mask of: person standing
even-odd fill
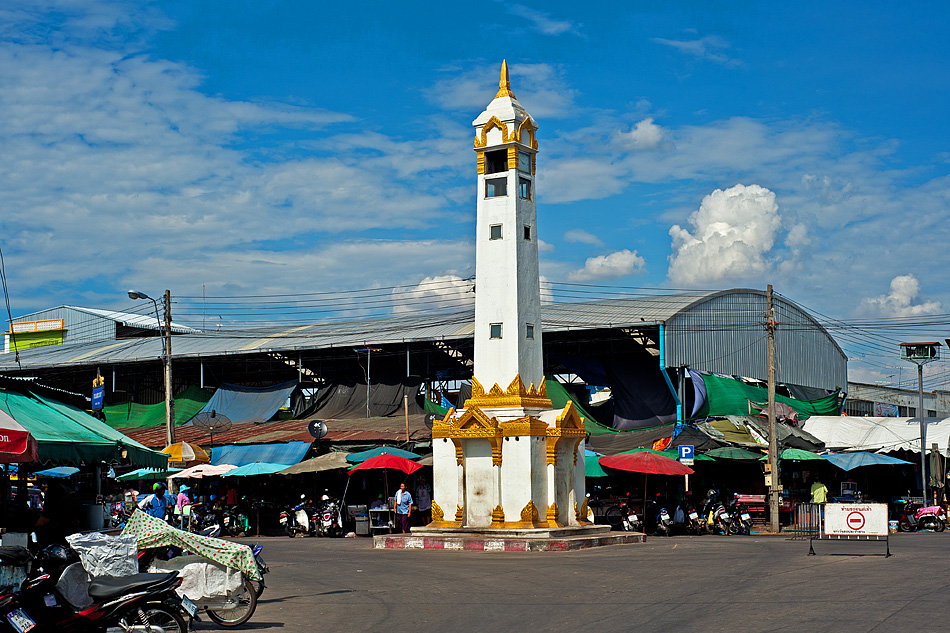
[[[184,530],[186,521],[190,521],[191,509],[191,505],[192,503],[188,494],[187,493],[191,488],[186,485],[181,485],[176,499],[175,510],[174,512],[179,521],[179,527]]]
[[[399,533],[409,533],[410,519],[413,501],[412,497],[406,487],[406,483],[401,483],[400,487],[395,496],[396,513],[397,525],[399,529]]]
[[[417,509],[417,520],[418,524],[424,526],[431,522],[431,504],[432,506],[431,492],[424,476],[419,476],[415,493],[415,497]]]
[[[816,478],[813,483],[810,490],[811,494],[811,503],[827,503],[828,488]]]

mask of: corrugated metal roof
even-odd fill
[[[98,309],[73,306],[63,306],[64,308],[77,311],[111,320],[126,326],[144,329],[157,330],[161,329],[158,319],[152,315],[142,314],[136,314]],[[200,330],[172,322],[171,326],[172,332],[189,333],[198,333]]]
[[[716,373],[766,379],[764,322],[765,293],[751,288],[542,305],[542,327],[545,332],[665,325],[666,358],[668,367],[684,366]],[[175,359],[405,343],[419,341],[462,340],[473,335],[474,307],[460,311],[400,315],[388,318],[318,323],[294,326],[266,325],[241,329],[175,335],[172,348]],[[775,297],[777,347],[780,382],[831,389],[846,387],[846,355],[820,324],[806,312],[783,297]],[[157,359],[162,355],[161,340],[157,338],[101,341],[34,348],[20,352],[21,366],[14,364],[12,354],[0,359],[0,372],[57,366],[129,363]]]
[[[265,326],[176,335],[173,341],[173,357],[184,358],[288,350],[300,350],[468,338],[472,336],[474,325],[474,308],[466,310],[425,315],[410,314],[381,319],[309,324],[300,326]],[[659,297],[627,298],[587,302],[550,304],[542,307],[542,326],[545,331],[555,332],[572,330],[653,325],[665,321],[697,301],[714,293],[683,293]],[[78,344],[43,347],[20,351],[22,368],[102,363],[122,363],[156,359],[161,356],[161,341],[157,338],[101,341]],[[0,371],[20,370],[11,358],[0,359]]]
[[[321,441],[336,443],[390,442],[405,441],[405,417],[390,417],[341,420],[324,420],[328,427],[328,433]],[[286,420],[255,424],[236,424],[227,432],[215,434],[215,444],[259,444],[283,442],[314,441],[307,429],[310,420]],[[122,429],[127,436],[149,447],[160,448],[165,446],[165,426]],[[175,440],[204,445],[209,443],[210,437],[208,433],[191,426],[178,426],[175,431]],[[424,414],[409,415],[410,438],[416,441],[430,439],[431,433],[424,423]]]

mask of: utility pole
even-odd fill
[[[769,435],[768,464],[770,475],[769,501],[770,515],[770,532],[779,533],[779,499],[780,491],[779,462],[775,408],[775,388],[776,387],[774,337],[775,326],[772,284],[768,284],[767,289],[767,332],[768,392],[768,415]]]
[[[163,334],[165,341],[164,372],[166,415],[166,447],[175,443],[174,406],[171,357],[172,353],[171,331],[172,323],[170,290],[166,289],[164,297],[164,323]]]

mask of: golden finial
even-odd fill
[[[513,99],[516,99],[510,88],[509,74],[506,60],[503,60],[501,71],[498,91],[495,98],[507,96]]]

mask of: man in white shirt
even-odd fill
[[[432,504],[431,491],[424,476],[419,476],[415,493],[415,498],[417,509],[417,524],[424,526],[431,522],[431,508]]]

